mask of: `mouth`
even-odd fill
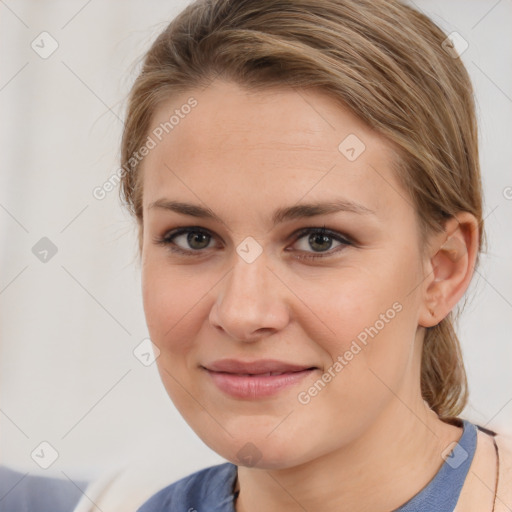
[[[291,363],[274,360],[261,360],[250,362],[245,362],[226,358],[201,367],[207,372],[218,389],[230,396],[242,399],[257,399],[272,396],[299,383],[306,377],[316,371],[319,367]]]

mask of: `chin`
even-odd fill
[[[215,439],[201,432],[196,432],[199,436],[211,449],[230,462],[238,466],[251,467],[262,469],[284,469],[300,465],[308,460],[308,448],[301,442],[289,436],[270,438],[268,428],[259,433],[247,429],[249,435],[236,435],[231,437],[227,434],[220,439],[216,437]]]

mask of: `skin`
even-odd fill
[[[192,95],[199,103],[143,160],[142,285],[144,308],[151,339],[161,352],[156,363],[168,394],[189,425],[209,447],[238,466],[237,512],[315,510],[321,503],[323,511],[389,511],[401,505],[424,487],[443,464],[442,451],[461,436],[461,429],[441,421],[422,399],[420,391],[420,357],[425,328],[436,324],[455,306],[469,284],[476,255],[478,225],[473,216],[465,212],[447,222],[445,231],[429,238],[424,252],[413,204],[392,173],[393,145],[320,91],[299,92],[286,88],[251,92],[233,83],[217,80],[205,89],[195,89],[161,104],[151,123],[155,128]],[[270,358],[319,368],[303,382],[260,401],[232,398],[219,390],[200,366],[221,358],[248,360]],[[296,396],[317,381],[365,328],[371,326],[397,301],[402,309],[308,404],[300,404]],[[340,212],[287,221],[274,227],[269,219],[276,208],[341,198],[356,202],[375,212],[371,214]],[[179,226],[200,226],[212,236],[191,246],[185,234],[174,239],[175,245],[192,252],[199,246],[201,256],[179,255],[157,241]],[[221,217],[221,223],[148,206],[162,197],[208,207]],[[303,227],[323,227],[354,239],[356,244],[344,245],[332,238],[332,243],[316,246],[308,242],[309,235],[293,235]],[[349,134],[355,134],[367,147],[352,163],[337,148]],[[235,250],[250,235],[261,246],[262,254],[249,264]],[[256,463],[243,465],[238,454],[250,441],[256,448]],[[302,261],[299,257],[324,253],[324,258]]]

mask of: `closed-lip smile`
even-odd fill
[[[251,399],[256,399],[274,395],[283,389],[294,385],[318,368],[310,365],[292,363],[271,359],[263,359],[252,361],[244,361],[233,359],[222,359],[201,366],[208,373],[218,388],[225,393],[236,398]]]

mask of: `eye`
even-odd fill
[[[302,246],[301,251],[307,251],[308,246],[318,251],[318,254],[313,253],[306,255],[297,256],[298,259],[315,259],[328,257],[343,250],[347,246],[354,245],[354,243],[346,236],[334,231],[328,230],[324,227],[320,228],[307,228],[300,230],[297,234],[297,240]],[[339,244],[335,250],[330,250],[334,239]]]
[[[208,246],[213,236],[205,229],[198,227],[181,227],[183,228],[178,228],[166,234],[164,237],[154,239],[155,243],[164,246],[173,252],[186,255],[195,256],[200,256]],[[184,246],[180,245],[176,241],[180,241]]]
[[[294,234],[295,244],[303,245],[298,252],[310,252],[306,255],[298,255],[294,257],[302,260],[322,258],[328,257],[343,250],[347,246],[356,244],[347,236],[337,232],[326,229],[324,225],[322,228],[317,227],[305,228]],[[163,237],[154,239],[154,242],[164,246],[172,252],[188,256],[201,256],[206,252],[205,249],[208,249],[213,236],[208,230],[200,227],[189,226],[175,229],[169,232]],[[335,250],[330,250],[335,240],[339,244]],[[308,251],[308,247],[314,248],[313,252]],[[296,251],[294,248],[290,251]]]

